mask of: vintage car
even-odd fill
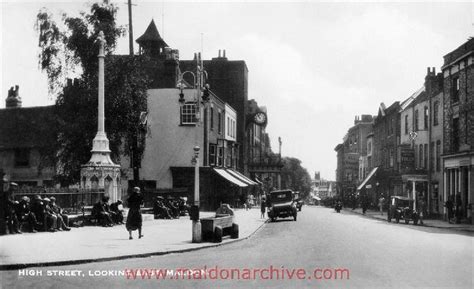
[[[413,225],[418,225],[419,215],[416,208],[415,200],[406,197],[398,196],[392,196],[391,199],[390,206],[388,211],[387,218],[388,222],[391,222],[392,219],[395,219],[396,223],[399,223],[402,218],[407,225],[411,221],[413,221]]]
[[[268,209],[268,216],[273,222],[277,218],[293,217],[294,221],[298,220],[297,219],[297,209],[294,200],[294,195],[293,191],[289,190],[280,190],[276,191],[273,191],[269,194],[268,199],[269,208]]]

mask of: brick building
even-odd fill
[[[248,175],[247,157],[249,153],[246,138],[247,133],[248,99],[248,69],[244,60],[228,60],[224,49],[222,56],[220,50],[218,57],[203,61],[204,69],[207,73],[207,81],[212,91],[236,110],[239,121],[237,125],[237,143],[240,147],[239,154],[239,158],[238,169]],[[191,71],[195,70],[195,61],[191,60],[180,60],[179,64],[181,71]],[[185,79],[188,83],[192,83],[191,75],[186,75]]]
[[[364,178],[366,174],[367,164],[367,137],[372,130],[373,118],[371,115],[361,115],[361,117],[356,116],[352,127],[348,129],[348,133],[344,136],[342,144],[336,146],[335,150],[337,153],[338,160],[336,176],[336,180],[338,192],[342,199],[345,200],[351,195],[355,194],[357,186],[360,182],[360,177]],[[361,159],[362,161],[362,168],[361,165]]]
[[[399,112],[402,104],[398,101],[387,107],[382,102],[377,115],[374,120],[373,133],[374,133],[373,144],[373,168],[377,167],[377,171],[375,175],[374,182],[378,183],[377,190],[378,194],[383,195],[386,199],[392,195],[402,195],[402,181],[399,169],[400,165],[397,150],[400,143],[400,114]]]
[[[454,196],[458,193],[462,203],[462,213],[463,217],[471,217],[472,211],[468,209],[468,204],[472,204],[474,199],[474,171],[473,167],[474,163],[474,38],[470,38],[469,40],[451,52],[444,56],[444,64],[442,68],[444,82],[443,113],[444,111],[443,132],[444,138],[443,142],[444,180],[444,199],[446,200],[448,196]]]
[[[8,90],[8,96],[6,99],[6,109],[0,109],[0,166],[9,181],[17,183],[20,187],[52,187],[55,173],[55,155],[56,139],[54,106],[21,108],[22,103],[19,94],[19,88],[17,86]]]

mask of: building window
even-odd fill
[[[405,115],[405,135],[407,135],[409,133],[408,128],[408,115]]]
[[[210,109],[210,130],[213,130],[214,128],[214,109],[212,106]]]
[[[468,144],[468,138],[469,130],[468,121],[469,121],[468,117],[468,113],[467,110],[464,114],[464,143],[467,144]]]
[[[453,118],[452,123],[452,150],[454,151],[458,151],[460,142],[459,139],[459,118]]]
[[[452,102],[455,103],[459,102],[459,98],[460,84],[459,77],[457,76],[452,78]]]
[[[422,168],[423,164],[423,146],[421,143],[419,146],[419,160],[418,167],[421,168]]]
[[[210,144],[209,147],[209,165],[211,166],[215,166],[216,162],[216,145],[214,144]]]
[[[390,160],[390,167],[392,168],[394,165],[394,158],[393,149],[390,149],[389,154],[390,152],[389,158],[390,158],[389,162]]]
[[[439,120],[438,116],[439,110],[439,101],[435,101],[434,103],[433,110],[433,125],[436,126],[439,124]]]
[[[415,110],[414,117],[414,131],[418,131],[419,129],[418,123],[419,119],[418,110]]]
[[[424,157],[423,168],[427,169],[425,168],[427,168],[428,158],[428,144],[424,144]]]
[[[430,143],[429,160],[429,167],[430,171],[434,171],[435,154],[434,148],[435,150],[435,143],[433,142]]]
[[[429,111],[427,106],[425,106],[424,109],[424,126],[425,130],[428,129],[429,115]]]
[[[222,113],[220,112],[218,112],[218,133],[221,134],[222,132]]]
[[[196,114],[197,111],[195,102],[189,102],[184,104],[181,108],[181,125],[194,125],[197,123]]]
[[[436,171],[438,172],[440,171],[441,163],[441,141],[439,140],[437,140],[436,145]]]
[[[30,156],[30,150],[28,149],[16,149],[15,152],[15,167],[25,167],[29,166]]]

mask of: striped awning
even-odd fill
[[[235,177],[229,173],[229,172],[222,168],[214,168],[213,170],[222,177],[231,183],[240,187],[247,187],[248,185],[248,184]]]
[[[379,167],[375,167],[367,176],[362,183],[358,186],[357,191],[361,190],[366,184],[373,176],[377,170],[378,168]]]
[[[257,183],[253,181],[249,178],[237,171],[232,169],[226,169],[226,171],[243,182],[249,185],[258,185]]]

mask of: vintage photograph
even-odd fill
[[[0,288],[474,288],[474,1],[372,1],[114,0],[74,0],[26,1],[0,0],[0,81]]]

